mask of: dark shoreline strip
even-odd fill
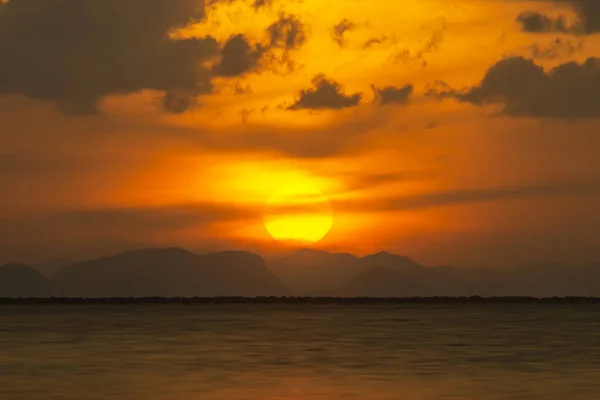
[[[316,304],[349,305],[398,304],[595,304],[600,305],[600,298],[592,297],[550,297],[546,298],[524,297],[485,297],[473,296],[471,297],[421,297],[399,298],[346,298],[324,297],[242,297],[178,298],[149,297],[141,298],[0,298],[0,305],[52,305],[63,304],[86,305],[118,305],[157,304],[207,305],[216,304]]]

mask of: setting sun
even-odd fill
[[[285,244],[296,245],[309,245],[320,241],[329,231],[333,222],[333,211],[329,199],[318,189],[307,183],[295,183],[283,187],[278,190],[268,199],[265,209],[264,223],[267,230],[273,238]]]

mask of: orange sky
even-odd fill
[[[600,260],[600,165],[597,154],[600,144],[600,103],[599,66],[548,89],[553,96],[572,96],[574,100],[544,103],[550,95],[519,103],[521,115],[508,109],[511,93],[501,92],[519,77],[506,80],[480,104],[466,95],[472,87],[484,86],[486,71],[501,60],[522,56],[549,71],[572,61],[579,69],[588,58],[600,55],[600,35],[593,29],[583,32],[547,28],[545,32],[525,32],[517,17],[528,10],[545,14],[549,20],[562,15],[573,27],[590,17],[577,8],[576,1],[424,0],[382,1],[279,1],[258,8],[253,2],[232,0],[207,4],[204,19],[168,30],[173,42],[212,36],[221,50],[233,35],[241,34],[257,52],[256,66],[237,73],[214,73],[212,90],[198,94],[197,102],[183,112],[170,113],[160,108],[165,84],[180,91],[180,83],[141,83],[133,90],[103,76],[114,67],[113,47],[101,48],[108,56],[91,56],[95,41],[84,47],[73,42],[63,64],[51,64],[60,50],[50,47],[38,67],[57,70],[40,78],[18,58],[10,66],[24,77],[0,78],[0,197],[0,261],[33,261],[56,257],[90,257],[136,247],[175,245],[201,251],[236,247],[268,254],[290,250],[272,239],[262,224],[265,202],[277,189],[295,182],[310,182],[330,199],[334,215],[331,232],[314,247],[358,254],[386,250],[408,255],[424,263],[493,266],[543,261],[588,262]],[[316,76],[339,84],[334,98],[325,96],[321,107],[307,108],[301,92],[314,90]],[[0,42],[0,51],[10,52],[41,39],[56,26],[50,24]],[[85,97],[94,91],[99,99],[97,109],[84,113],[66,112],[56,105]],[[374,88],[413,86],[407,101],[385,101],[375,95]],[[25,23],[32,16],[18,8],[22,0],[13,0],[0,6],[0,18]],[[202,61],[208,70],[226,56],[223,49]],[[275,41],[268,28],[278,21],[288,23],[278,26],[284,40]],[[147,69],[160,72],[149,45]],[[338,101],[360,94],[360,101],[340,108]],[[63,70],[69,70],[65,86],[51,92],[51,83],[60,86]],[[335,26],[344,21],[345,31],[335,36]],[[427,95],[429,89],[441,87],[436,96]],[[179,63],[178,52],[168,62]],[[142,13],[141,7],[126,12]]]

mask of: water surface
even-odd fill
[[[152,400],[404,400],[464,400],[499,399],[596,400],[600,398],[600,307],[591,305],[500,305],[496,304],[412,305],[285,305],[281,304],[199,305],[86,305],[0,306],[0,400],[81,400],[85,399]]]

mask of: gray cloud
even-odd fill
[[[227,41],[222,51],[222,57],[219,63],[214,66],[213,70],[216,75],[227,77],[233,77],[242,75],[248,72],[254,71],[259,65],[260,60],[266,50],[261,44],[251,45],[246,37],[241,34],[237,34],[230,37]]]
[[[195,203],[159,207],[103,208],[90,208],[55,211],[4,218],[0,217],[0,256],[7,260],[24,260],[32,256],[32,249],[36,249],[34,257],[76,256],[119,251],[133,248],[148,246],[157,241],[164,245],[169,235],[187,229],[198,229],[198,235],[190,245],[196,245],[198,241],[219,240],[210,229],[214,223],[230,223],[251,224],[261,220],[263,209],[261,204],[254,207],[223,203]]]
[[[600,2],[593,0],[554,0],[552,1],[563,3],[570,3],[578,16],[579,21],[569,27],[563,16],[552,18],[544,14],[533,11],[527,11],[523,13],[517,18],[517,22],[520,24],[523,31],[533,33],[557,32],[577,34],[592,34],[600,32]]]
[[[274,48],[281,48],[287,50],[296,49],[304,44],[307,38],[305,25],[294,15],[287,15],[281,14],[278,20],[268,27],[267,32],[270,40],[269,47]]]
[[[289,110],[310,109],[316,110],[321,109],[340,109],[357,106],[362,98],[362,93],[348,94],[344,94],[342,86],[338,82],[328,79],[323,75],[318,75],[312,80],[313,88],[302,90],[298,98],[293,105],[288,108]]]
[[[347,19],[344,19],[333,27],[333,38],[336,43],[341,47],[343,47],[345,39],[345,33],[352,30],[356,28],[355,24]]]
[[[253,4],[253,6],[255,9],[259,9],[265,7],[272,7],[273,3],[273,0],[255,0]]]
[[[224,45],[220,62],[213,67],[214,75],[228,77],[236,77],[252,72],[257,72],[268,69],[276,71],[281,64],[288,66],[288,69],[293,69],[293,62],[290,57],[289,52],[302,46],[307,41],[306,26],[296,16],[280,14],[279,18],[266,29],[266,40],[261,43],[251,44],[246,36],[239,34],[231,36]],[[277,54],[276,50],[283,50],[283,57]]]
[[[589,58],[583,63],[569,62],[561,65],[547,72],[532,60],[521,57],[513,57],[499,61],[489,69],[480,83],[463,92],[451,90],[430,90],[428,94],[441,98],[451,97],[480,106],[488,104],[500,104],[504,106],[503,113],[512,116],[549,117],[574,119],[579,118],[600,118],[600,58]]]
[[[385,36],[383,36],[378,38],[377,37],[371,38],[364,42],[362,46],[363,49],[368,49],[377,45],[381,45],[389,39]]]
[[[249,118],[242,134],[236,131],[222,132],[217,133],[207,132],[198,135],[196,130],[190,132],[186,129],[185,135],[192,138],[193,142],[204,148],[209,148],[214,152],[220,151],[229,152],[242,152],[255,151],[284,154],[288,157],[299,158],[320,158],[333,157],[348,152],[356,151],[353,145],[389,122],[389,116],[383,116],[379,113],[371,113],[367,115],[355,116],[327,126],[312,128],[289,128],[282,132],[273,131],[271,127],[253,124]],[[338,134],[343,131],[343,135]]]
[[[376,101],[379,101],[381,105],[396,104],[403,105],[408,103],[409,99],[413,92],[413,85],[407,85],[398,88],[393,86],[389,86],[381,88],[377,88],[373,85],[372,88],[375,93],[376,97]]]
[[[600,180],[570,183],[542,184],[538,185],[506,187],[478,190],[465,190],[431,193],[403,197],[372,200],[361,200],[357,202],[349,202],[342,205],[345,209],[351,210],[355,208],[364,211],[368,209],[376,211],[395,211],[417,209],[423,209],[482,202],[498,201],[503,200],[561,198],[566,198],[586,196],[600,196]]]
[[[532,11],[527,11],[517,16],[517,22],[520,24],[523,31],[533,33],[562,32],[567,32],[569,29],[566,24],[564,17],[553,19],[541,13]]]
[[[558,38],[547,45],[534,44],[529,47],[529,49],[531,56],[536,59],[546,59],[553,60],[559,58],[567,58],[580,51],[583,49],[584,41],[582,40],[575,44],[570,41],[565,41]]]
[[[190,99],[212,91],[209,71],[201,67],[202,62],[218,54],[218,43],[213,38],[173,39],[168,37],[172,31],[204,18],[204,3],[197,0],[70,0],[11,0],[0,4],[0,94],[21,94],[30,98],[51,101],[57,104],[60,110],[73,114],[97,113],[99,102],[108,95],[132,93],[147,89],[168,93],[163,103],[168,111],[180,112],[194,102]]]

